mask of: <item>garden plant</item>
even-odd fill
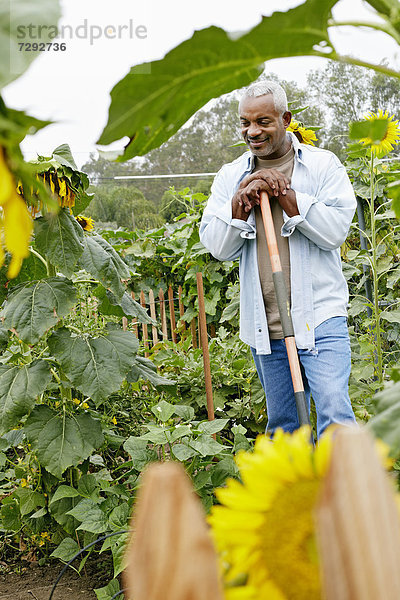
[[[95,590],[98,600],[111,600],[119,591],[128,524],[143,469],[151,462],[176,461],[184,467],[209,517],[220,552],[230,554],[229,533],[238,534],[232,524],[249,517],[239,511],[242,501],[260,503],[260,497],[252,494],[260,471],[294,462],[287,478],[296,484],[291,489],[282,478],[269,487],[271,503],[279,487],[284,498],[275,529],[268,527],[266,556],[272,556],[278,540],[293,523],[288,508],[294,490],[303,506],[304,543],[312,529],[310,508],[325,471],[329,440],[312,453],[303,430],[292,438],[278,437],[272,446],[263,436],[267,422],[263,394],[248,348],[238,338],[239,289],[237,263],[215,261],[199,242],[198,227],[206,196],[189,188],[168,190],[169,201],[183,208],[173,221],[147,231],[125,228],[99,230],[87,213],[92,198],[87,175],[78,169],[67,143],[59,146],[49,155],[25,162],[19,145],[24,138],[49,124],[7,107],[0,97],[0,532],[0,558],[10,562],[21,556],[44,565],[56,560],[67,563],[84,547],[92,545],[73,566],[80,573],[93,553],[109,556],[109,585]],[[400,161],[393,151],[400,138],[399,122],[384,107],[350,126],[346,165],[366,222],[356,217],[341,256],[350,291],[349,319],[353,356],[350,392],[357,419],[386,442],[392,457],[391,469],[400,471],[400,340],[399,278]],[[375,68],[382,74],[399,78],[399,74],[386,66],[338,56],[329,39],[330,12],[335,0],[308,0],[296,8],[264,18],[255,29],[234,41],[216,26],[199,32],[151,66],[151,76],[136,68],[114,87],[108,123],[98,141],[106,145],[127,134],[131,140],[118,161],[144,154],[160,145],[209,99],[249,83],[260,74],[263,61],[276,57],[308,54]],[[259,529],[254,519],[250,543],[235,537],[233,554],[226,559],[227,598],[292,597],[291,583],[284,570],[272,585],[263,563],[240,562],[243,552],[252,552],[251,542],[259,545]],[[177,327],[178,342],[163,340],[148,349],[135,331],[145,325],[161,327],[131,295],[150,290],[167,289],[171,285],[175,291],[181,285],[184,310]],[[198,316],[196,273],[203,274],[209,341],[216,420],[207,420],[201,348],[194,348],[188,325]],[[292,578],[308,577],[303,597],[320,597],[314,541],[292,571]],[[399,41],[400,6],[394,0],[368,1],[382,17],[381,29]],[[271,31],[296,27],[293,45],[278,44]],[[46,23],[59,18],[58,3],[42,0]],[[296,123],[293,130],[316,144],[315,132]],[[26,1],[17,0],[28,21],[38,17]],[[16,43],[12,30],[6,29],[7,51]],[[14,78],[0,69],[0,86],[4,86]],[[268,524],[270,505],[256,518]],[[165,87],[158,85],[158,74],[165,74]],[[280,571],[279,555],[273,569]],[[250,480],[243,474],[247,464]],[[222,506],[226,500],[233,513]]]

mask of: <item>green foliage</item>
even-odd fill
[[[144,230],[153,228],[162,224],[162,220],[158,214],[155,205],[147,200],[140,190],[132,185],[128,186],[106,184],[106,185],[101,184],[96,186],[92,186],[91,190],[94,194],[94,198],[86,212],[90,216],[97,222],[103,223],[114,224],[118,227],[128,228],[129,230],[142,229]]]
[[[386,133],[387,129],[388,123],[387,119],[378,119],[374,121],[356,121],[351,123],[350,126],[349,135],[350,139],[354,139],[369,138],[377,143],[381,141],[384,137]]]
[[[132,332],[119,330],[111,330],[107,334],[96,337],[85,335],[81,336],[71,332],[67,328],[62,328],[53,333],[48,341],[50,351],[58,361],[63,371],[68,377],[72,385],[84,395],[93,399],[98,406],[112,393],[118,391],[124,378],[134,363],[139,344],[137,339]]]
[[[49,366],[45,361],[38,359],[28,364],[19,366],[10,364],[0,365],[0,435],[6,432],[25,415],[31,411],[35,403],[35,399],[44,392],[50,381],[51,375]]]
[[[0,21],[1,25],[0,34],[0,53],[2,57],[0,72],[0,88],[5,87],[9,83],[18,77],[28,68],[30,64],[38,55],[40,51],[24,52],[20,52],[18,45],[21,41],[18,30],[21,26],[27,28],[30,24],[37,28],[42,25],[44,33],[42,35],[41,41],[45,43],[50,41],[48,28],[56,24],[60,16],[60,11],[59,2],[52,0],[42,0],[34,5],[30,2],[26,0],[13,0],[13,2],[2,2],[0,9]]]
[[[369,148],[360,144],[351,144],[348,148],[348,159],[346,165],[358,198],[359,210],[364,214],[366,223],[363,236],[365,248],[360,251],[358,235],[359,229],[357,223],[353,224],[353,234],[348,238],[347,247],[344,251],[345,260],[344,271],[349,283],[351,298],[349,313],[351,324],[353,365],[350,386],[351,396],[355,405],[357,417],[367,419],[374,413],[381,410],[380,403],[372,403],[373,395],[382,388],[389,380],[391,369],[400,359],[398,344],[400,333],[400,326],[397,313],[400,274],[398,249],[400,241],[400,228],[394,213],[390,210],[387,196],[390,184],[397,175],[399,167],[397,161],[384,162],[371,155]],[[372,139],[384,135],[385,131],[363,129],[364,122],[357,125],[358,130],[353,131],[356,137],[367,135]],[[381,424],[385,421],[377,418]]]
[[[126,160],[136,155],[143,155],[164,142],[186,122],[192,114],[212,98],[241,87],[253,81],[261,72],[264,61],[279,57],[307,55],[325,56],[328,41],[327,20],[335,0],[307,0],[304,4],[284,12],[275,12],[269,17],[263,17],[262,22],[249,32],[234,40],[222,29],[213,27],[195,32],[192,38],[182,43],[167,54],[164,59],[147,64],[144,75],[143,64],[133,67],[128,75],[115,86],[111,93],[111,103],[108,122],[98,142],[102,144],[108,144],[128,134],[131,141],[125,148],[122,159]],[[280,31],[279,39],[275,34]]]
[[[4,325],[9,329],[14,328],[23,342],[32,344],[37,343],[46,331],[57,324],[61,318],[67,315],[76,301],[76,291],[72,283],[63,277],[50,277],[39,281],[28,282],[17,287],[7,296],[5,306],[2,312],[4,319]]]
[[[89,415],[84,413],[68,417],[64,414],[60,415],[46,406],[37,406],[30,415],[25,425],[24,430],[42,466],[50,473],[59,478],[69,466],[75,466],[90,455],[94,449],[102,445],[103,439],[100,424]]]
[[[51,214],[35,219],[35,244],[39,252],[54,265],[60,269],[67,276],[71,276],[74,271],[74,268],[83,251],[84,245],[84,236],[82,228],[76,220],[68,213],[66,209],[62,209],[56,214]]]

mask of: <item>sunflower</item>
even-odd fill
[[[395,120],[393,115],[389,116],[388,110],[384,112],[380,109],[377,113],[371,112],[363,118],[368,121],[387,120],[387,128],[384,137],[377,143],[369,137],[360,139],[360,142],[366,146],[370,146],[372,153],[378,157],[382,157],[392,151],[393,147],[397,144],[400,139],[400,133],[399,122]]]
[[[243,483],[230,479],[226,487],[216,491],[221,505],[213,508],[209,520],[223,565],[226,595],[226,600],[283,600],[295,598],[299,600],[312,600],[322,597],[314,527],[313,509],[319,492],[321,481],[327,470],[331,451],[331,434],[326,434],[320,441],[314,452],[311,445],[309,427],[303,427],[291,435],[280,430],[276,432],[273,443],[265,436],[258,436],[253,453],[240,452],[236,458]]]
[[[94,228],[94,221],[92,218],[83,216],[84,215],[79,215],[75,217],[78,222],[85,231],[92,231]]]
[[[293,119],[287,129],[287,131],[290,131],[294,133],[301,143],[310,145],[314,145],[314,141],[318,141],[314,131],[310,129],[307,129],[298,122]]]

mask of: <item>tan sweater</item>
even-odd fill
[[[284,337],[280,320],[279,312],[274,289],[271,266],[260,207],[256,205],[255,212],[257,235],[257,246],[258,266],[261,285],[267,318],[270,337],[272,339],[281,339]],[[276,198],[270,198],[271,209],[275,230],[280,258],[290,301],[290,262],[289,247],[287,238],[281,236],[281,228],[283,224],[283,212]],[[282,172],[290,181],[292,175],[294,164],[294,151],[292,146],[288,153],[278,159],[268,160],[256,158],[256,165],[253,172],[265,168],[274,168]]]

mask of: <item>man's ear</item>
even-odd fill
[[[285,111],[287,112],[284,112],[282,117],[285,128],[287,128],[290,124],[292,117],[292,113],[289,111]]]

